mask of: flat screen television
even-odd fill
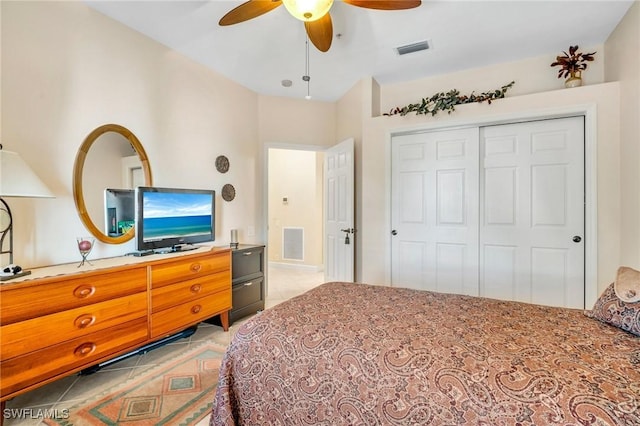
[[[141,252],[156,251],[178,251],[193,248],[192,244],[215,241],[215,190],[150,187],[137,187],[135,205],[136,210],[135,233],[137,250]]]

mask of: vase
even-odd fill
[[[581,71],[574,71],[570,73],[570,77],[565,81],[565,87],[568,88],[578,87],[582,85]]]

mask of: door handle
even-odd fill
[[[397,235],[397,231],[395,229],[391,231],[391,233],[393,236]]]
[[[582,238],[579,236],[574,236],[572,239],[573,242],[577,243],[581,242]]]
[[[354,229],[352,228],[345,228],[347,229],[342,229],[339,231],[344,232],[348,234],[351,233],[354,233]]]

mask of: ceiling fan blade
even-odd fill
[[[333,35],[333,30],[331,17],[329,13],[326,13],[323,17],[315,21],[309,22],[305,22],[305,27],[309,38],[317,49],[323,52],[327,52],[331,46]]]
[[[219,22],[219,26],[227,26],[243,22],[255,18],[268,12],[276,8],[282,4],[282,0],[249,0],[230,11],[221,18]]]
[[[411,9],[417,7],[421,5],[421,0],[342,0],[346,3],[354,6],[371,9],[386,10],[396,10]]]

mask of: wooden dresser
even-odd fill
[[[60,265],[32,270],[32,275],[3,283],[0,287],[0,401],[3,401],[62,377],[123,354],[187,328],[215,315],[220,315],[223,330],[228,330],[228,313],[231,308],[231,251],[227,248],[203,247],[190,252],[156,255],[143,258],[124,257],[92,261],[93,266]]]

